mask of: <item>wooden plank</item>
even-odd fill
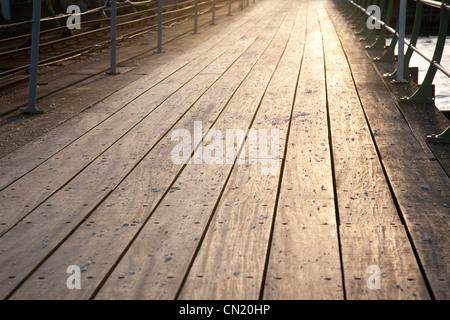
[[[315,6],[310,4],[308,14],[308,32],[306,38],[306,46],[296,96],[282,181],[276,215],[271,249],[264,294],[264,299],[342,299],[343,295],[335,212],[330,150],[328,138],[324,64],[321,35]]]
[[[103,122],[68,146],[27,175],[10,185],[0,193],[5,211],[0,216],[0,234],[3,234],[34,209],[39,204],[58,190],[69,180],[73,178],[78,172],[88,165],[113,143],[140,121],[154,111],[162,103],[190,80],[216,59],[227,59],[227,57],[220,58],[230,45],[235,43],[240,38],[240,33],[234,33],[205,54],[196,58],[194,63],[188,65],[152,87],[123,107]],[[241,42],[247,47],[253,40],[249,38],[242,38]]]
[[[394,156],[385,149],[380,148],[380,156],[392,188],[408,233],[431,290],[430,295],[437,299],[449,299],[449,281],[450,271],[448,267],[450,260],[448,249],[450,242],[449,224],[446,218],[450,212],[447,205],[450,194],[449,186],[443,179],[447,180],[449,178],[440,172],[432,161],[428,160],[429,150],[421,150],[425,157],[416,153],[421,144],[417,140],[407,148],[403,148],[398,156]],[[369,98],[362,103],[370,124],[377,123],[381,117],[388,118],[395,112],[401,112],[393,102],[392,99],[385,101],[387,108],[380,108],[371,103]],[[361,52],[358,54],[366,53],[352,36],[347,33],[347,28],[335,28],[342,40],[343,48],[349,57],[350,50]],[[339,24],[342,18],[333,12],[331,16],[335,26]],[[358,90],[365,84],[359,78],[355,77]],[[386,138],[396,138],[380,136],[377,140],[377,145],[383,142],[386,143]],[[351,70],[355,70],[359,66],[349,58]],[[411,137],[415,134],[406,128],[404,134]],[[382,99],[384,95],[378,95],[378,91],[374,91],[373,96]],[[397,123],[406,120],[399,116]]]
[[[271,174],[263,175],[261,170],[268,165],[259,162],[249,165],[235,165],[214,214],[200,249],[191,268],[178,298],[183,299],[257,299],[261,296],[268,250],[270,245],[272,223],[280,175],[281,159],[276,159],[277,165]],[[270,138],[271,130],[277,129],[279,133],[279,155],[283,155],[296,86],[297,79],[304,43],[305,18],[301,13],[305,10],[305,5],[297,5],[288,10],[298,14],[286,48],[268,87],[252,126],[253,130],[265,130]],[[245,150],[250,150],[247,139]]]
[[[373,142],[369,126],[366,121],[365,117],[345,54],[335,30],[324,8],[320,12],[320,21],[324,39],[324,48],[326,65],[327,87],[332,136],[333,154],[336,159],[346,158],[346,164],[341,167],[343,161],[336,161],[335,168],[336,190],[340,224],[339,230],[346,294],[347,299],[425,299],[430,298],[407,234],[400,219]],[[380,287],[375,289],[368,285],[369,276],[367,271],[370,266],[376,266],[380,272]],[[348,153],[352,150],[359,150],[359,153]]]
[[[156,205],[180,170],[180,166],[173,163],[170,157],[170,151],[174,145],[166,142],[170,140],[169,132],[165,139],[158,144],[119,186],[113,185],[111,194],[89,217],[87,221],[93,223],[86,223],[80,226],[61,246],[12,297],[18,299],[28,296],[34,296],[38,292],[45,290],[45,297],[69,297],[88,298],[98,286],[108,271],[107,265],[112,267],[123,251]],[[66,261],[84,266],[87,270],[83,275],[83,290],[75,292],[56,286],[58,282],[66,277],[64,273]],[[219,111],[211,101],[222,101],[217,98],[218,92],[223,92],[224,83],[220,83],[213,91],[213,96],[207,99],[196,108],[196,112],[185,119],[190,121],[189,126],[199,112],[207,111],[204,116],[214,116],[214,112]],[[254,54],[242,55],[242,60],[233,70],[235,77],[246,68],[251,68]],[[72,182],[74,196],[84,199],[87,195],[85,182],[81,178]],[[248,39],[233,44],[245,51],[250,44],[247,40],[257,37],[263,30],[255,29],[247,33]],[[190,99],[196,99],[195,95],[187,93],[193,89],[188,86],[180,97],[186,96]],[[179,100],[167,103],[167,107],[184,106]],[[252,51],[258,50],[262,51],[269,41],[263,40],[258,49],[251,47]],[[223,60],[223,71],[227,70],[230,61]],[[65,219],[71,213],[66,208],[61,214]],[[198,77],[213,79],[219,75],[203,75]],[[91,212],[95,207],[90,206],[83,210],[87,213]],[[49,277],[53,270],[58,270],[59,274]],[[174,124],[175,120],[169,118],[165,121]],[[90,177],[88,181],[95,184],[95,178]],[[233,84],[227,93],[232,95],[233,89]],[[93,185],[90,189],[96,190],[100,188]],[[147,127],[147,134],[151,133],[151,127]],[[235,59],[240,56],[242,52],[236,54]],[[120,154],[113,157],[117,161]],[[125,162],[117,162],[121,165]],[[63,224],[62,218],[59,224]]]

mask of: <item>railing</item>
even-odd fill
[[[131,8],[135,12],[137,11],[136,7],[140,7],[144,6],[148,8],[155,4],[157,0],[146,0],[134,2],[127,0],[116,3],[118,8]],[[93,8],[79,14],[80,17],[91,15],[98,13],[104,18],[107,18],[106,11],[110,10],[110,5],[111,1],[105,1],[103,5],[95,8]],[[54,15],[47,17],[41,17],[40,21],[42,22],[55,21],[59,24],[61,24],[59,20],[72,16],[72,14],[56,14],[52,8],[51,10]],[[32,20],[25,20],[27,21],[22,21],[8,24],[0,25],[0,29],[5,29],[29,25],[34,21]]]
[[[116,69],[116,43],[117,5],[148,5],[157,4],[156,8],[149,9],[149,11],[156,11],[156,14],[149,17],[157,17],[157,24],[156,28],[158,32],[157,47],[157,53],[162,53],[162,25],[175,19],[168,19],[164,20],[164,16],[168,14],[177,13],[181,11],[190,11],[189,13],[182,16],[183,18],[194,17],[194,33],[197,33],[197,22],[199,14],[212,13],[211,23],[215,25],[215,17],[216,9],[222,7],[228,6],[228,15],[231,15],[232,2],[239,2],[239,6],[240,10],[244,10],[245,5],[244,0],[191,0],[163,6],[163,0],[154,0],[135,2],[126,0],[122,2],[115,0],[107,0],[103,6],[78,14],[80,16],[88,13],[97,12],[101,12],[106,17],[105,11],[110,10],[110,17],[105,19],[110,20],[111,36],[111,61],[110,74],[117,74]],[[38,61],[39,57],[40,35],[40,25],[41,21],[48,21],[73,16],[72,14],[60,16],[41,18],[41,0],[33,0],[33,19],[28,21],[3,26],[3,28],[13,27],[22,24],[32,23],[32,35],[30,61],[30,75],[28,105],[19,109],[21,113],[36,114],[43,113],[36,107],[37,93]],[[249,0],[247,0],[247,6],[249,6]],[[110,3],[109,8],[106,3]],[[181,5],[181,8],[176,7]],[[201,7],[201,12],[198,8]],[[179,19],[180,17],[174,18]]]
[[[122,1],[116,1],[116,9],[128,9],[123,13],[119,15],[119,11],[117,17],[129,19],[137,19],[143,17],[146,19],[151,18],[156,16],[157,6],[157,0],[153,0],[133,1],[126,0]],[[95,26],[110,21],[112,0],[106,0],[103,5],[77,14],[80,18],[80,22],[83,27]],[[71,13],[65,14],[56,14],[53,10],[54,15],[46,17],[41,17],[40,22],[49,22],[54,21],[59,25],[46,30],[41,30],[41,34],[63,30],[67,28],[65,24],[65,19],[75,15]],[[181,1],[174,4],[163,5],[163,14],[176,14],[182,11],[187,11],[193,8],[195,0],[187,0],[185,1]],[[25,27],[31,24],[34,20],[27,20],[25,21],[1,25],[0,26],[0,30],[9,29],[19,27]],[[204,7],[209,4],[212,7],[212,0],[198,0],[199,5]],[[13,38],[23,38],[30,37],[30,34],[24,34]],[[0,41],[9,41],[14,37],[9,37],[6,39],[0,39]],[[94,17],[95,14],[99,14],[101,18]]]
[[[408,103],[435,103],[433,80],[438,70],[450,78],[450,71],[440,64],[443,53],[449,25],[450,9],[449,0],[442,0],[442,2],[433,0],[409,0],[416,2],[415,17],[411,35],[409,40],[405,39],[401,27],[405,25],[406,14],[399,14],[395,29],[390,25],[392,17],[395,0],[349,0],[338,0],[345,14],[349,20],[356,24],[357,34],[362,36],[362,40],[373,41],[372,45],[366,46],[367,49],[385,49],[384,54],[380,57],[374,58],[374,61],[394,62],[397,61],[397,69],[392,73],[384,75],[388,78],[410,80],[412,76],[409,64],[414,51],[429,63],[428,70],[422,83],[414,94],[409,97],[402,97],[399,102]],[[420,33],[423,15],[424,5],[440,9],[440,22],[437,40],[433,56],[431,58],[425,55],[417,46],[417,41]],[[438,135],[432,135],[427,137],[427,142],[443,142],[450,143],[450,126],[442,133]],[[403,54],[403,50],[398,50],[402,59],[397,59],[395,55],[395,49],[397,46],[401,49],[403,42],[407,47],[407,51]],[[385,46],[388,31],[393,36],[389,46]],[[379,17],[376,17],[373,10],[374,6],[380,9],[377,13],[381,13]],[[368,21],[370,21],[374,24],[378,24],[376,28],[372,28]]]

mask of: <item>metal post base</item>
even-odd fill
[[[409,103],[426,104],[435,104],[435,99],[433,98],[424,98],[422,99],[410,97],[402,97],[404,98],[400,98],[399,101],[405,103]]]
[[[19,108],[19,110],[21,113],[30,114],[42,114],[43,112],[43,110],[35,108],[30,108],[27,106],[28,107]]]
[[[429,136],[427,136],[426,141],[426,142],[439,143],[450,143],[450,127],[449,127],[442,133],[438,135],[433,134]]]
[[[370,50],[381,50],[385,49],[385,45],[382,40],[378,40],[378,39],[371,45],[369,45],[365,46],[365,49]]]
[[[396,61],[396,57],[392,54],[388,52],[387,53],[380,57],[374,57],[373,60],[375,62],[394,62]]]
[[[392,82],[390,83],[395,84],[409,84],[409,81],[404,79],[399,80],[395,79],[394,79],[390,81]]]
[[[417,103],[430,104],[434,104],[435,102],[435,86],[433,85],[429,86],[425,86],[422,84],[419,88],[412,96],[408,97],[404,97],[400,99],[400,102],[409,103]]]

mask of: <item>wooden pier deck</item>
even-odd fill
[[[450,299],[450,195],[446,148],[437,160],[403,113],[364,48],[330,0],[263,0],[201,29],[199,34],[179,37],[158,58],[165,63],[139,76],[136,80],[42,136],[0,159],[0,297],[4,299],[236,299],[295,299]],[[279,146],[279,157],[268,159],[260,142],[256,158],[250,154],[250,135],[241,157],[225,152],[225,142],[230,130],[252,130],[264,141],[262,133],[279,133],[268,148]],[[184,152],[196,152],[191,163],[179,163],[180,132],[192,138]],[[68,268],[73,265],[81,269],[81,289],[68,289]],[[211,129],[216,138],[199,140],[198,124],[202,125],[202,136]]]

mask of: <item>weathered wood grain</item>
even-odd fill
[[[68,181],[76,176],[78,172],[87,166],[141,120],[157,109],[160,104],[170,97],[177,95],[177,90],[181,88],[212,62],[219,58],[228,58],[220,56],[233,44],[239,39],[239,33],[233,33],[226,40],[212,46],[209,41],[205,44],[210,50],[193,58],[192,62],[156,83],[150,81],[150,89],[146,90],[145,83],[149,81],[147,76],[122,92],[119,99],[114,96],[101,104],[107,108],[101,111],[112,115],[98,124],[87,123],[87,127],[93,127],[89,131],[83,127],[86,123],[78,123],[77,127],[81,129],[74,132],[87,132],[74,141],[19,180],[11,184],[5,189],[0,192],[0,196],[3,200],[2,205],[4,209],[0,214],[0,235],[5,233],[19,221],[59,189]],[[137,96],[130,101],[127,96],[133,94],[133,90],[138,90]],[[251,39],[241,39],[251,44]],[[115,112],[107,109],[120,108]],[[95,107],[100,108],[100,104]]]
[[[392,95],[390,99],[385,89],[371,91],[369,97],[362,89],[365,85],[364,78],[354,71],[360,66],[357,60],[351,58],[355,51],[358,55],[368,54],[362,47],[357,45],[354,37],[347,33],[348,28],[336,27],[336,31],[340,39],[349,62],[351,70],[355,73],[355,84],[360,94],[363,108],[369,122],[373,129],[375,125],[381,126],[384,118],[385,124],[379,132],[397,130],[392,126],[406,128],[399,134],[376,135],[375,139],[379,148],[383,166],[393,191],[393,196],[398,204],[400,211],[400,216],[411,239],[413,248],[424,271],[422,276],[426,278],[431,289],[430,296],[437,299],[448,299],[449,289],[450,257],[447,250],[450,242],[449,223],[447,217],[450,212],[448,205],[450,197],[450,191],[448,185],[448,176],[442,173],[442,168],[439,169],[430,157],[431,153],[424,144],[419,142],[422,133],[413,133],[415,126],[408,123],[395,101],[396,97]],[[329,10],[332,24],[341,26],[342,18],[335,12]],[[372,82],[378,82],[377,87],[382,87],[382,79],[374,77]],[[384,100],[384,106],[380,108],[374,101]]]
[[[223,25],[205,26],[200,34],[175,40],[166,54],[149,60],[159,60],[158,67],[152,64],[132,71],[141,77],[55,129],[47,135],[0,160],[0,297],[10,299],[284,299],[447,299],[449,292],[449,182],[441,163],[433,160],[433,150],[420,140],[418,117],[407,117],[359,41],[351,32],[331,0],[283,1],[263,1],[228,19]],[[233,139],[231,155],[226,148],[227,130],[251,130],[256,134],[278,132],[278,140],[267,145],[278,145],[278,155],[266,153],[263,144],[256,146],[256,158],[250,155],[255,142],[250,135],[244,142]],[[182,140],[172,139],[172,134],[184,132],[191,146],[182,151],[194,156],[189,163],[175,162],[173,152]],[[81,266],[81,290],[69,290],[66,285],[68,265]],[[374,268],[380,270],[380,288],[371,287]],[[202,132],[195,132],[194,124],[202,123]],[[243,146],[241,156],[235,152]]]
[[[60,274],[54,277],[47,276],[53,269],[64,270],[65,260],[81,259],[79,263],[87,268],[85,275],[87,280],[82,291],[74,292],[61,287],[59,292],[48,291],[46,295],[51,296],[57,296],[87,298],[91,296],[108,270],[107,266],[113,265],[151,212],[170,185],[180,169],[181,165],[175,165],[171,160],[171,151],[173,144],[166,141],[171,139],[169,134],[149,153],[119,186],[114,185],[110,188],[115,190],[89,217],[90,223],[80,225],[71,237],[64,242],[59,250],[38,270],[40,274],[35,274],[11,297],[17,299],[28,296],[33,296],[36,290],[27,290],[28,286],[33,287],[37,284],[43,287],[48,287],[48,283],[57,283],[66,275]],[[213,74],[198,75],[189,85],[182,87],[185,91],[164,103],[165,113],[161,113],[160,121],[155,121],[156,118],[149,118],[147,123],[142,125],[141,130],[146,129],[146,134],[155,133],[151,126],[166,128],[170,127],[181,116],[180,111],[196,102],[201,92],[194,93],[195,88],[201,88],[203,83],[214,83],[213,79],[218,79],[221,75]],[[234,44],[235,60],[244,52],[249,51],[238,68],[233,69],[235,76],[245,77],[242,73],[242,68],[249,68],[256,52],[262,50],[270,41],[262,40],[258,49],[251,46],[262,30],[240,30],[246,36]],[[214,116],[214,112],[221,111],[210,100],[205,101],[197,107],[196,112],[207,112],[202,117]],[[131,146],[141,145],[146,141],[145,137],[140,137],[131,135],[128,143],[123,143],[126,153]],[[73,185],[73,192],[81,198],[85,197],[87,192],[82,189],[82,182],[79,178]],[[228,55],[223,59],[216,62],[223,65],[223,72],[227,70],[232,62],[232,56]],[[224,87],[216,86],[212,93],[213,101],[218,101],[217,96]],[[184,124],[178,124],[184,127],[192,124],[195,113],[184,119]],[[124,160],[118,161],[122,153],[116,154],[112,151],[111,155],[116,155],[110,160],[117,161],[119,166],[123,165]],[[231,94],[238,82],[230,87],[227,94]],[[110,244],[110,248],[106,253],[101,244],[106,245]],[[115,168],[115,177],[117,177],[119,168]],[[87,178],[96,184],[96,179]],[[95,265],[86,261],[96,261]],[[91,189],[99,189],[93,185]],[[74,252],[81,249],[80,254]],[[85,250],[93,250],[90,254]],[[137,155],[138,160],[143,155]],[[92,167],[95,171],[98,165]]]
[[[264,299],[343,299],[343,290],[340,262],[333,189],[331,156],[328,135],[327,110],[323,49],[322,39],[317,14],[317,7],[310,4],[307,14],[308,27],[305,42],[305,50],[294,103],[285,163],[276,211],[276,215],[264,293]]]
[[[377,152],[353,79],[347,59],[335,30],[327,16],[326,11],[321,10],[321,26],[323,31],[327,81],[327,88],[333,149],[333,156],[339,159],[347,157],[347,163],[341,168],[342,162],[337,162],[335,167],[336,189],[339,212],[342,259],[346,289],[346,298],[351,299],[429,299],[426,285],[420,270],[419,264],[415,259],[414,252],[400,218]],[[380,287],[375,289],[367,284],[369,277],[368,271],[370,266],[375,266],[381,271]]]

